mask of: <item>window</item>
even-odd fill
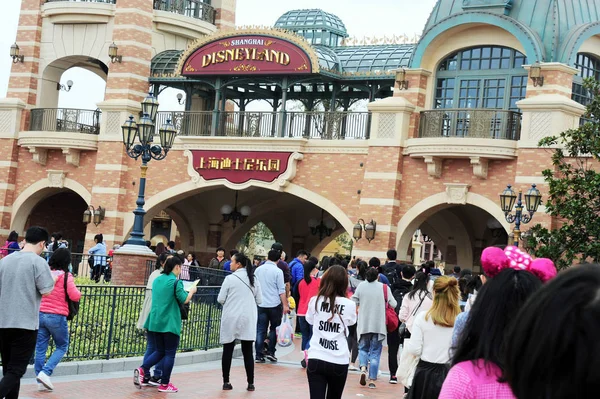
[[[440,63],[438,68],[434,108],[481,108],[518,110],[515,103],[524,98],[527,84],[527,73],[522,66],[528,62],[526,56],[518,51],[510,48],[497,46],[485,46],[464,49],[451,54]]]
[[[600,79],[600,59],[590,54],[580,53],[577,56],[575,66],[579,71],[578,75],[574,77],[574,80],[572,88],[572,99],[577,102],[585,106],[587,106],[591,101],[591,95],[583,86],[583,79],[590,78]]]

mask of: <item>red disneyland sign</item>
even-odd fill
[[[195,50],[187,59],[183,65],[182,72],[183,76],[206,75],[238,75],[261,74],[303,74],[312,72],[310,58],[302,48],[286,40],[274,36],[258,35],[239,35],[218,40],[209,43]]]
[[[292,153],[286,152],[259,152],[237,151],[224,151],[192,150],[193,164],[193,168],[206,180],[225,179],[235,184],[241,184],[251,180],[256,180],[270,183],[286,172],[288,165],[288,161]]]

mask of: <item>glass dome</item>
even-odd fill
[[[304,10],[295,10],[289,11],[282,15],[276,22],[275,27],[287,30],[292,31],[306,38],[313,45],[337,46],[341,44],[342,39],[349,36],[345,26],[341,19],[335,15],[319,9],[306,9]]]
[[[174,72],[179,61],[179,59],[183,51],[179,50],[167,50],[157,54],[152,58],[151,63],[151,75],[155,75],[169,74]]]
[[[351,46],[335,48],[335,52],[341,64],[343,71],[349,73],[372,72],[380,71],[383,72],[393,70],[402,67],[408,67],[409,61],[414,50],[415,44],[394,44],[390,45]]]

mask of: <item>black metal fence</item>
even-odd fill
[[[200,0],[154,0],[154,9],[176,13],[197,19],[199,19],[214,24],[216,13],[215,9],[209,4]]]
[[[89,134],[99,134],[100,130],[100,124],[101,112],[97,110],[71,109],[63,108],[38,108],[31,111],[30,131],[46,131],[69,132],[73,132]]]
[[[420,115],[419,136],[421,138],[460,137],[500,139],[509,140],[519,140],[521,129],[521,113],[513,111],[492,109],[437,109],[433,110],[422,111]]]
[[[214,269],[203,267],[189,266],[190,280],[193,281],[200,280],[198,285],[206,287],[208,286],[219,287],[222,285],[225,277],[231,273],[224,270]],[[150,275],[155,269],[155,261],[149,259],[146,263],[146,267],[144,281],[147,282]]]
[[[125,286],[94,285],[77,287],[82,291],[79,314],[69,323],[70,337],[70,346],[64,361],[108,359],[143,355],[146,347],[146,339],[144,333],[136,326],[145,296],[145,286]],[[222,308],[216,301],[220,287],[199,287],[191,302],[189,319],[183,321],[179,351],[206,350],[220,346],[219,333]]]

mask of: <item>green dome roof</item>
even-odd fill
[[[276,21],[275,26],[276,27],[292,31],[311,29],[322,29],[339,35],[343,37],[349,37],[345,26],[341,19],[337,16],[319,9],[304,9],[302,10],[294,10],[286,12]]]
[[[438,34],[449,27],[467,23],[486,23],[502,27],[515,35],[522,43],[525,48],[530,48],[535,54],[527,54],[530,61],[561,62],[572,64],[582,42],[587,38],[600,32],[600,0],[438,0],[424,29],[422,41],[432,34]]]

